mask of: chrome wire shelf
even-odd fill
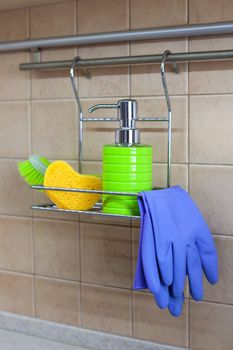
[[[61,212],[65,213],[80,214],[85,214],[99,216],[112,217],[121,218],[136,219],[140,219],[140,216],[131,215],[115,214],[103,213],[102,210],[102,203],[97,203],[94,207],[89,210],[76,210],[62,209],[58,208],[52,204],[46,204],[36,205],[32,205],[32,209],[36,210],[49,211]]]
[[[103,216],[123,218],[127,218],[140,219],[140,216],[135,215],[113,214],[106,213],[102,212],[102,202],[98,202],[89,210],[79,210],[61,209],[52,204],[48,204],[32,205],[32,209],[39,210],[48,211],[52,211],[77,214],[86,214]],[[66,192],[94,194],[104,194],[113,195],[136,196],[140,196],[140,193],[130,192],[102,191],[103,190],[91,190],[74,188],[70,188],[54,187],[34,185],[35,186],[31,186],[32,189],[39,190],[61,191]],[[155,188],[158,189],[160,188]]]

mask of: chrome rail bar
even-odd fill
[[[84,45],[101,43],[130,41],[174,38],[198,36],[213,35],[220,35],[233,33],[233,21],[226,22],[222,22],[199,24],[185,25],[173,26],[154,28],[138,29],[122,31],[100,33],[96,33],[58,37],[42,38],[5,42],[0,43],[0,52],[13,51],[37,48],[50,47],[67,46]]]
[[[142,64],[161,63],[162,57],[161,53],[154,55],[149,55],[127,56],[118,57],[100,58],[84,59],[80,59],[76,62],[77,67],[87,67],[108,66],[119,65],[138,64]],[[216,51],[190,52],[176,53],[172,53],[167,57],[166,62],[192,61],[213,60],[218,60],[233,59],[233,50],[218,50]],[[70,68],[72,60],[66,60],[64,61],[52,61],[36,63],[23,63],[19,64],[19,70],[40,70],[59,69]]]

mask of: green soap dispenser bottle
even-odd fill
[[[138,192],[152,189],[152,147],[149,145],[144,145],[140,144],[140,131],[136,127],[136,120],[138,119],[137,108],[137,101],[130,99],[124,99],[115,104],[98,104],[90,108],[88,112],[92,112],[97,109],[104,108],[116,108],[118,111],[118,117],[120,124],[120,128],[116,129],[115,134],[115,144],[103,146],[103,191],[126,192]],[[139,210],[136,196],[129,196],[105,194],[103,197],[103,212],[107,213],[123,215],[139,215]]]

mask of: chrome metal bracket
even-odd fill
[[[41,49],[39,48],[35,48],[31,49],[31,63],[41,63]]]

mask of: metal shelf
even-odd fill
[[[51,211],[67,213],[78,214],[84,214],[101,216],[110,217],[122,218],[135,219],[140,219],[140,216],[129,215],[113,214],[104,213],[100,210],[102,210],[102,205],[100,206],[94,206],[92,209],[88,210],[76,210],[60,209],[55,206],[51,204],[42,204],[40,205],[32,205],[32,209],[36,210],[47,211]]]
[[[172,53],[168,50],[162,55],[161,68],[161,75],[167,107],[167,117],[162,116],[160,117],[143,117],[137,119],[140,121],[163,122],[167,122],[167,135],[168,139],[167,142],[168,147],[167,152],[167,187],[170,187],[171,173],[171,145],[172,129],[171,125],[172,121],[172,111],[165,75],[165,64],[166,58]],[[79,125],[79,142],[78,146],[79,158],[79,172],[82,173],[83,151],[83,122],[114,122],[118,121],[118,118],[84,118],[83,115],[81,103],[74,77],[74,71],[76,64],[79,60],[79,57],[75,57],[72,62],[70,69],[70,73],[71,81],[78,108],[78,114],[77,114]],[[140,219],[140,216],[136,215],[113,214],[103,213],[101,203],[99,203],[89,210],[80,210],[60,209],[53,205],[33,205],[31,209],[39,210],[72,213],[96,215],[125,218],[129,218]],[[58,187],[38,186],[31,186],[32,189],[46,191],[61,191],[65,192],[99,194],[138,197],[141,193],[129,192],[113,191],[93,190],[73,188]],[[178,67],[174,61],[174,71],[178,74]]]
[[[130,215],[117,214],[113,214],[103,213],[102,210],[102,204],[101,202],[97,202],[90,210],[79,210],[61,209],[56,207],[55,205],[51,204],[32,205],[32,209],[46,211],[53,211],[77,214],[86,214],[104,216],[123,218],[129,218],[140,219],[140,216]],[[136,196],[140,196],[140,193],[130,192],[105,191],[99,190],[92,190],[73,188],[68,188],[54,187],[34,185],[35,186],[31,186],[32,189],[39,190],[43,190],[59,191],[77,193],[103,194],[113,195]]]

